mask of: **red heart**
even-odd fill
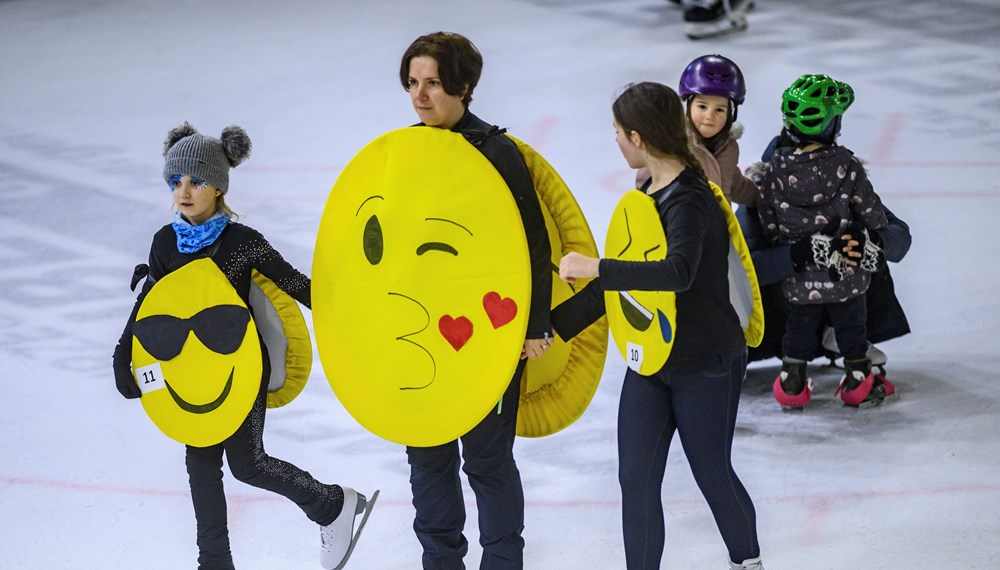
[[[488,292],[483,299],[483,306],[495,330],[512,321],[517,313],[517,304],[512,298],[503,298],[496,292]]]
[[[472,336],[473,332],[473,326],[471,321],[467,318],[463,316],[455,319],[448,315],[444,315],[439,320],[438,328],[442,335],[451,345],[456,351],[460,350]]]

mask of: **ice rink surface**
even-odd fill
[[[698,55],[717,51],[739,62],[748,81],[742,165],[749,165],[780,127],[779,93],[802,73],[825,72],[854,86],[858,100],[846,115],[841,142],[867,161],[869,174],[882,199],[914,232],[913,250],[892,272],[914,333],[883,344],[900,400],[864,413],[843,407],[832,397],[840,372],[817,366],[814,402],[804,414],[782,414],[769,392],[778,362],[762,362],[749,372],[738,421],[733,463],[756,503],[762,552],[767,569],[984,569],[1000,567],[1000,292],[1000,258],[993,243],[1000,192],[1000,8],[996,0],[837,0],[758,0],[745,34],[697,43],[685,39],[679,9],[664,0],[406,1],[169,2],[0,0],[0,502],[0,569],[194,568],[196,555],[194,523],[181,445],[161,435],[136,402],[123,400],[114,388],[110,356],[135,297],[127,287],[133,266],[146,258],[152,233],[170,219],[170,195],[162,180],[161,142],[168,130],[186,120],[215,137],[229,123],[244,125],[254,143],[253,157],[233,171],[229,203],[297,267],[309,273],[323,203],[341,168],[373,137],[417,121],[397,75],[402,50],[419,34],[453,30],[469,36],[484,53],[485,69],[471,109],[537,148],[567,180],[601,245],[613,205],[634,180],[613,140],[610,102],[625,83],[652,79],[674,86],[685,64]],[[527,500],[525,566],[531,570],[624,568],[616,462],[615,411],[625,365],[611,353],[598,394],[580,421],[556,435],[515,444]],[[293,405],[267,413],[267,452],[297,464],[323,480],[383,492],[349,568],[397,570],[420,567],[404,450],[360,428],[333,396],[317,358],[309,385]],[[238,568],[271,570],[318,568],[318,531],[291,502],[236,482],[227,472],[231,535]],[[665,570],[725,568],[726,550],[677,443],[671,455],[663,488],[667,527]],[[469,492],[469,568],[479,566],[475,505]]]

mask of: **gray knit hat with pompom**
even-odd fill
[[[238,165],[249,156],[251,149],[250,139],[243,128],[234,125],[224,128],[219,139],[203,135],[186,121],[184,124],[171,130],[165,140],[163,153],[165,160],[163,175],[168,184],[172,175],[186,175],[203,180],[216,187],[224,194],[228,192],[229,169]]]

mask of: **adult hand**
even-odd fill
[[[575,283],[577,278],[591,278],[598,277],[600,259],[588,257],[576,252],[570,252],[560,260],[559,269],[559,275],[562,280],[568,283]]]
[[[546,339],[526,339],[522,351],[521,359],[529,358],[534,359],[542,356],[545,352],[554,342],[554,338],[550,338]]]
[[[857,260],[862,255],[858,249],[861,244],[849,233],[845,233],[840,230],[840,219],[834,219],[829,221],[820,232],[790,245],[790,253],[793,266],[796,271],[802,271],[809,265],[813,265],[822,269],[827,269],[830,279],[835,282],[841,280],[846,273],[847,266],[857,265]]]
[[[851,249],[850,256],[857,260],[848,264],[853,265],[860,265],[861,269],[868,272],[875,272],[880,270],[884,267],[886,262],[883,250],[876,241],[875,234],[870,235],[867,230],[861,223],[853,223],[847,228],[851,233],[845,236],[851,238],[852,242],[858,244]]]

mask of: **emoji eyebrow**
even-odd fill
[[[650,253],[659,249],[661,245],[657,245],[644,252],[644,257],[646,261],[650,261],[648,257]]]
[[[631,232],[628,221],[628,212],[626,208],[623,211],[625,218],[626,229],[628,237],[628,242],[622,250],[618,255],[619,258],[632,244],[632,239]]]
[[[360,211],[368,201],[377,198],[384,201],[384,197],[380,195],[373,195],[364,200],[359,207],[355,215],[357,216],[360,212]]]
[[[466,231],[471,237],[473,234],[469,229],[462,225],[458,223],[451,220],[440,218],[425,218],[425,221],[439,221],[449,223],[459,227]]]
[[[428,242],[419,246],[416,251],[416,255],[422,255],[428,251],[435,250],[449,253],[456,256],[458,255],[458,251],[450,245],[440,242]]]

